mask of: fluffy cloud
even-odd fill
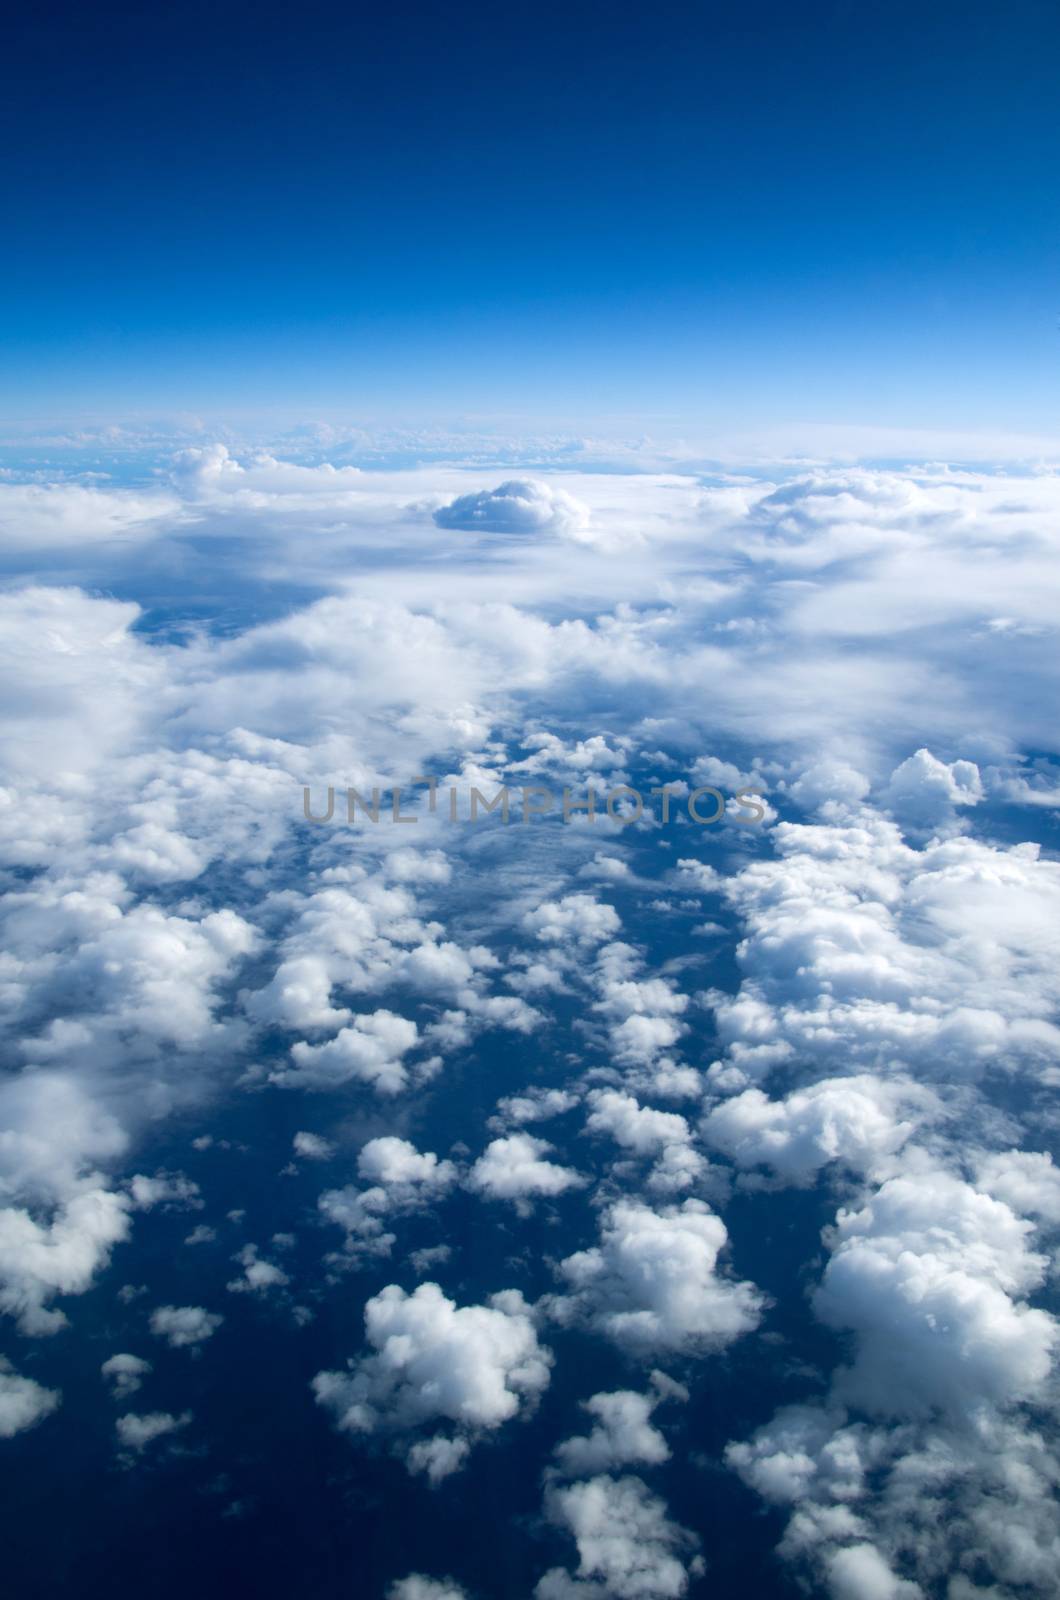
[[[334,1154],[334,1145],[319,1135],[305,1131],[299,1131],[294,1134],[292,1142],[295,1154],[307,1160],[318,1161],[328,1161]]]
[[[368,1082],[379,1094],[399,1094],[407,1085],[410,1077],[403,1058],[418,1044],[418,1030],[415,1022],[382,1009],[355,1018],[351,1026],[343,1028],[333,1039],[318,1047],[301,1041],[292,1047],[291,1054],[294,1066],[270,1073],[271,1081],[285,1088],[299,1087],[321,1090],[335,1088],[352,1081]]]
[[[284,1288],[290,1281],[287,1273],[275,1263],[260,1257],[258,1247],[251,1242],[241,1248],[234,1257],[242,1269],[240,1275],[227,1283],[226,1287],[231,1292],[263,1295],[275,1288]]]
[[[435,1481],[460,1465],[467,1450],[459,1448],[498,1428],[534,1401],[548,1384],[551,1353],[539,1343],[528,1306],[516,1290],[492,1295],[487,1304],[459,1307],[434,1283],[422,1283],[411,1295],[392,1284],[368,1301],[365,1310],[365,1333],[373,1352],[354,1361],[346,1372],[321,1372],[312,1382],[317,1402],[332,1412],[340,1429],[363,1435],[393,1432],[403,1436],[436,1420],[449,1425],[454,1434],[435,1436],[433,1455],[410,1457],[412,1470],[433,1466]],[[417,1444],[403,1447],[407,1460]],[[455,1437],[457,1450],[447,1449]]]
[[[594,1395],[582,1405],[594,1420],[590,1434],[564,1440],[554,1451],[557,1470],[565,1477],[591,1476],[635,1463],[658,1464],[669,1459],[670,1451],[662,1434],[649,1420],[662,1399],[688,1398],[687,1391],[661,1374],[652,1374],[657,1384],[648,1395],[625,1390]]]
[[[196,1306],[161,1306],[152,1312],[150,1319],[151,1332],[157,1337],[165,1339],[171,1348],[196,1347],[213,1336],[224,1320],[221,1314],[208,1312],[205,1308]]]
[[[548,1142],[524,1133],[517,1133],[491,1141],[484,1154],[474,1163],[467,1179],[467,1186],[487,1199],[511,1200],[525,1215],[529,1203],[533,1198],[553,1197],[585,1184],[586,1180],[580,1173],[547,1160],[552,1147]]]
[[[867,808],[841,825],[779,825],[772,831],[778,859],[754,863],[726,882],[725,893],[747,921],[747,934],[739,953],[745,976],[738,995],[711,995],[727,1054],[711,1075],[720,1087],[739,1089],[780,1062],[839,1063],[891,1072],[915,1061],[934,1077],[968,1080],[992,1065],[1040,1072],[1060,1062],[1060,1031],[1052,1020],[1060,1003],[1060,867],[1029,844],[1000,849],[966,837],[935,841],[920,851],[907,846],[895,826]]]
[[[620,918],[614,908],[597,900],[591,895],[579,892],[567,895],[558,901],[545,901],[524,916],[523,925],[526,931],[538,940],[545,943],[561,943],[567,941],[588,944],[597,943],[611,937],[620,928]]]
[[[1048,1312],[1030,1308],[1023,1298],[1042,1283],[1048,1262],[1030,1247],[1033,1228],[1006,1205],[945,1172],[929,1168],[889,1179],[859,1210],[842,1211],[830,1236],[833,1252],[814,1303],[823,1321],[857,1333],[856,1358],[837,1384],[838,1394],[874,1414],[915,1416],[938,1410],[961,1414],[979,1404],[1029,1398],[1042,1389],[1050,1373],[1059,1328]]]
[[[466,1591],[451,1579],[437,1580],[417,1573],[413,1573],[402,1579],[395,1581],[387,1590],[387,1600],[467,1600]]]
[[[905,1144],[921,1123],[941,1114],[940,1102],[930,1090],[907,1080],[879,1080],[865,1074],[824,1080],[774,1102],[759,1089],[749,1089],[714,1108],[703,1122],[703,1137],[742,1167],[766,1164],[784,1181],[802,1186],[810,1184],[823,1166],[834,1162],[864,1174],[872,1173]]]
[[[60,1403],[60,1394],[18,1374],[4,1357],[0,1357],[0,1438],[10,1438],[20,1432],[30,1428],[57,1409]]]
[[[407,1215],[432,1204],[455,1184],[459,1173],[454,1162],[439,1159],[435,1152],[420,1152],[408,1141],[388,1134],[365,1143],[358,1158],[358,1173],[370,1185],[360,1190],[353,1186],[324,1192],[317,1203],[326,1219],[346,1229],[346,1260],[355,1263],[363,1256],[389,1256],[396,1235],[385,1230],[385,1220]]]
[[[545,482],[529,479],[513,479],[502,483],[492,490],[480,490],[460,496],[434,513],[434,521],[439,528],[499,534],[551,534],[574,539],[587,539],[589,514],[587,507],[564,490]]]
[[[691,1199],[657,1212],[636,1201],[616,1201],[601,1222],[600,1244],[566,1258],[558,1268],[571,1293],[556,1302],[555,1311],[562,1319],[580,1319],[637,1356],[662,1351],[698,1353],[723,1347],[758,1326],[765,1299],[752,1283],[730,1279],[717,1272],[718,1256],[729,1240],[725,1225],[703,1202]]]
[[[690,1571],[702,1572],[700,1558],[687,1559],[698,1543],[694,1536],[670,1520],[664,1503],[638,1478],[601,1475],[565,1487],[553,1486],[546,1495],[546,1513],[551,1521],[574,1538],[579,1556],[575,1580],[563,1569],[553,1569],[536,1585],[536,1600],[602,1600],[607,1596],[620,1600],[675,1600],[687,1592]]]
[[[117,1399],[124,1399],[141,1389],[143,1377],[153,1371],[150,1362],[129,1353],[118,1353],[103,1362],[100,1369],[103,1376],[110,1384],[112,1395]]]
[[[163,1412],[154,1412],[145,1414],[126,1413],[117,1419],[115,1426],[119,1441],[124,1449],[140,1454],[157,1439],[172,1435],[186,1427],[192,1421],[192,1413],[186,1412],[179,1415]]]

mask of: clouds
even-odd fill
[[[126,1413],[117,1419],[115,1427],[120,1445],[126,1450],[141,1455],[154,1441],[178,1433],[190,1424],[193,1415],[188,1411],[179,1415],[163,1412],[153,1412],[144,1414]]]
[[[662,1351],[701,1353],[722,1348],[757,1327],[765,1304],[764,1296],[751,1283],[722,1276],[717,1270],[718,1258],[729,1238],[724,1224],[703,1202],[693,1199],[656,1211],[637,1201],[618,1201],[602,1218],[599,1244],[562,1260],[558,1269],[570,1293],[557,1302],[557,1314],[564,1319],[581,1320],[634,1355],[645,1356]]]
[[[208,1312],[205,1308],[197,1306],[160,1306],[152,1313],[150,1319],[151,1332],[157,1337],[165,1339],[171,1348],[194,1348],[213,1336],[224,1320],[221,1314]]]
[[[918,851],[907,845],[894,825],[866,807],[840,825],[779,825],[772,831],[778,859],[752,865],[726,882],[725,893],[748,922],[739,957],[746,977],[737,996],[715,996],[716,1015],[728,1059],[712,1073],[718,1084],[736,1088],[781,1061],[849,1062],[888,1071],[914,1061],[935,1078],[968,1080],[993,1064],[1036,1073],[1060,1059],[1060,1034],[1052,1020],[1060,995],[1056,979],[1057,912],[1060,908],[1060,867],[1029,844],[1003,849],[965,837],[939,840]]]
[[[578,1564],[574,1581],[563,1569],[552,1569],[535,1587],[535,1600],[602,1600],[607,1595],[619,1600],[675,1600],[686,1593],[689,1579],[688,1556],[696,1547],[696,1537],[670,1520],[663,1502],[637,1477],[615,1478],[602,1474],[586,1481],[550,1488],[546,1496],[546,1514],[556,1525],[570,1534],[577,1546]],[[692,1570],[703,1570],[696,1560]]]
[[[6,1358],[0,1357],[0,1438],[7,1439],[34,1426],[57,1409],[61,1398],[59,1393],[17,1373]]]
[[[129,1353],[118,1353],[103,1362],[100,1369],[101,1373],[110,1386],[112,1395],[116,1399],[123,1400],[140,1389],[144,1377],[152,1371],[152,1366],[148,1361]]]
[[[435,1152],[419,1152],[411,1142],[389,1134],[366,1142],[358,1158],[358,1172],[369,1186],[360,1190],[351,1185],[339,1190],[328,1190],[319,1197],[318,1206],[324,1217],[346,1229],[346,1258],[355,1263],[363,1256],[389,1256],[396,1235],[385,1230],[385,1221],[412,1213],[439,1201],[458,1180],[458,1169],[452,1161],[439,1159]]]
[[[562,1441],[555,1450],[556,1470],[564,1477],[588,1477],[636,1463],[658,1465],[670,1458],[670,1450],[662,1434],[650,1421],[654,1409],[665,1399],[688,1399],[688,1391],[659,1373],[652,1373],[653,1389],[646,1395],[627,1390],[596,1394],[582,1404],[593,1421],[591,1433]]]
[[[357,1434],[396,1433],[403,1436],[439,1420],[453,1430],[425,1441],[401,1442],[410,1471],[425,1470],[434,1482],[457,1470],[474,1440],[495,1430],[537,1399],[548,1383],[551,1353],[539,1343],[526,1303],[516,1290],[494,1294],[485,1305],[458,1306],[434,1283],[422,1283],[411,1295],[392,1284],[368,1301],[365,1310],[365,1333],[372,1351],[351,1364],[347,1372],[322,1372],[312,1381],[316,1401],[334,1414],[338,1428]]]
[[[871,1173],[902,1147],[922,1124],[942,1115],[942,1106],[931,1090],[906,1080],[881,1081],[863,1074],[824,1080],[774,1102],[760,1089],[749,1089],[714,1108],[703,1122],[703,1134],[708,1143],[727,1154],[740,1168],[766,1164],[783,1180],[803,1187],[811,1183],[821,1168],[832,1162],[862,1173]]]
[[[370,1084],[380,1094],[397,1094],[408,1085],[409,1075],[403,1059],[418,1043],[418,1029],[414,1022],[385,1009],[358,1017],[326,1044],[315,1046],[300,1041],[290,1050],[294,1066],[271,1073],[272,1081],[286,1088],[299,1087],[326,1090],[357,1080]]]
[[[929,1169],[889,1179],[861,1210],[841,1211],[832,1236],[833,1252],[814,1303],[823,1321],[857,1332],[857,1357],[838,1385],[837,1393],[874,1414],[913,1416],[940,1409],[960,1414],[979,1404],[1028,1399],[1041,1389],[1049,1374],[1058,1338],[1057,1324],[1047,1312],[1028,1307],[1023,1298],[1042,1282],[1047,1262],[1031,1248],[1032,1227],[1004,1204],[941,1171]]]
[[[434,520],[438,528],[497,534],[547,534],[579,541],[589,541],[589,509],[564,490],[546,482],[529,479],[513,479],[502,483],[492,490],[481,490],[462,495],[434,512]]]
[[[570,1189],[583,1186],[586,1181],[582,1174],[546,1159],[553,1147],[547,1142],[523,1132],[492,1140],[485,1153],[475,1162],[467,1179],[468,1187],[487,1198],[512,1201],[525,1215],[528,1203],[532,1198],[557,1196]]]
[[[0,604],[0,645],[21,685],[0,708],[4,736],[0,1004],[10,1066],[0,1085],[0,1307],[30,1336],[74,1326],[41,1357],[58,1363],[82,1332],[76,1296],[102,1283],[113,1339],[101,1374],[123,1410],[151,1373],[135,1350],[149,1328],[157,1363],[203,1380],[228,1347],[211,1299],[228,1279],[228,1323],[302,1293],[314,1313],[317,1420],[401,1459],[415,1495],[456,1476],[487,1439],[509,1452],[497,1483],[543,1481],[547,1519],[568,1554],[540,1580],[538,1598],[683,1595],[697,1572],[695,1546],[651,1486],[652,1471],[681,1486],[704,1436],[696,1403],[667,1429],[662,1373],[645,1386],[603,1372],[577,1409],[557,1383],[533,1428],[517,1428],[549,1385],[553,1354],[638,1364],[681,1360],[681,1377],[765,1324],[768,1282],[797,1281],[836,1366],[810,1375],[784,1356],[785,1408],[743,1390],[727,1468],[787,1516],[780,1556],[828,1598],[1046,1594],[1056,1569],[1055,1323],[1044,1295],[1056,1258],[1060,1179],[1048,1153],[1060,1059],[1060,875],[1050,847],[1054,752],[1056,477],[818,467],[723,481],[697,473],[474,475],[465,467],[372,471],[203,442],[162,489],[20,497],[27,529],[57,524],[49,557],[67,578],[11,589]],[[663,780],[676,772],[730,790],[751,779],[771,795],[765,828],[696,828],[681,805],[667,825],[451,823],[446,786]],[[184,1443],[180,1398],[118,1419],[126,1454]],[[70,1383],[63,1368],[44,1386],[0,1369],[0,1414],[28,1427]],[[186,593],[149,574],[209,574],[227,623],[184,632]],[[453,1600],[463,1588],[427,1550],[392,1590],[397,1600]],[[344,818],[343,790],[397,785],[413,823]],[[131,542],[144,562],[137,605],[103,597]],[[338,794],[334,821],[314,826],[301,815],[303,785]],[[205,1380],[195,1410],[220,1470],[229,1470]],[[331,1310],[366,1298],[364,1345],[349,1345]],[[114,1295],[133,1226],[150,1247],[124,1270],[150,1298]],[[478,1233],[505,1252],[513,1276],[481,1278]],[[179,1237],[219,1241],[217,1250],[167,1250]],[[537,1206],[549,1258],[525,1218]]]

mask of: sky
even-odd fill
[[[49,8],[20,13],[5,34],[0,478],[0,1588],[20,1600],[231,1600],[1057,1600],[1060,1568],[1060,458],[1056,435],[1055,10],[1045,7],[692,7],[648,9]]]
[[[658,6],[265,7],[240,4],[24,8],[7,22],[3,92],[3,370],[0,403],[5,418],[254,411],[402,418],[508,415],[545,421],[656,418],[748,429],[805,422],[1042,433],[1055,425],[1058,345],[1055,68],[1060,22],[1048,3],[893,5],[874,13],[843,3],[733,7],[668,0]]]

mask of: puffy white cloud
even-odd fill
[[[590,894],[578,892],[564,896],[559,901],[544,901],[523,917],[523,928],[539,941],[547,943],[575,942],[588,944],[597,943],[610,938],[620,927],[620,918],[613,907],[597,900]]]
[[[576,539],[588,538],[589,511],[587,507],[567,492],[546,482],[530,479],[511,479],[490,490],[480,490],[460,496],[434,513],[434,521],[439,528],[489,533],[512,534],[550,534]]]
[[[54,1295],[77,1295],[86,1291],[109,1258],[112,1247],[126,1238],[129,1232],[128,1199],[100,1188],[84,1188],[58,1207],[49,1223],[39,1223],[25,1210],[13,1207],[0,1210],[0,1309],[16,1316],[23,1332],[32,1335],[53,1334],[67,1323],[65,1313],[46,1304]]]
[[[127,1450],[140,1454],[157,1439],[172,1435],[186,1427],[192,1421],[192,1414],[187,1411],[178,1416],[171,1413],[157,1412],[143,1414],[127,1413],[117,1418],[115,1426],[120,1444]]]
[[[722,1348],[758,1325],[765,1300],[753,1284],[724,1277],[717,1270],[718,1257],[729,1239],[724,1223],[701,1201],[691,1199],[656,1212],[640,1202],[622,1200],[611,1206],[602,1219],[599,1245],[573,1254],[560,1263],[559,1270],[571,1293],[555,1302],[555,1313],[563,1319],[581,1319],[635,1355],[669,1350],[696,1353]]]
[[[273,1288],[284,1288],[290,1281],[288,1274],[275,1263],[260,1257],[258,1247],[252,1243],[247,1243],[233,1257],[243,1269],[241,1274],[226,1285],[228,1291],[236,1293],[252,1293],[263,1295]]]
[[[498,1101],[495,1114],[489,1119],[489,1127],[498,1129],[546,1120],[561,1115],[574,1108],[579,1102],[579,1095],[570,1089],[530,1087],[521,1094],[505,1097]]]
[[[587,1131],[608,1133],[621,1147],[641,1156],[650,1155],[657,1157],[656,1165],[647,1180],[648,1187],[655,1193],[675,1193],[690,1187],[703,1175],[705,1164],[702,1157],[692,1146],[691,1129],[683,1116],[642,1106],[634,1096],[615,1090],[593,1090],[588,1097],[592,1109],[586,1123]]]
[[[941,1105],[933,1092],[908,1080],[882,1080],[864,1074],[827,1079],[774,1101],[758,1089],[749,1089],[713,1108],[702,1124],[705,1139],[743,1167],[767,1165],[786,1182],[807,1186],[824,1165],[834,1162],[864,1174],[872,1173],[905,1144],[922,1123],[941,1114]]]
[[[375,1012],[358,1016],[327,1043],[317,1046],[300,1041],[291,1049],[292,1067],[280,1069],[269,1074],[271,1081],[285,1088],[331,1089],[351,1081],[360,1081],[370,1084],[379,1094],[399,1094],[408,1084],[409,1074],[403,1058],[419,1043],[416,1023],[383,1008]]]
[[[387,1600],[467,1600],[466,1591],[452,1579],[437,1580],[417,1573],[413,1573],[391,1584],[387,1592]]]
[[[299,1131],[294,1134],[292,1142],[295,1154],[307,1160],[320,1161],[330,1160],[335,1152],[334,1145],[319,1135],[306,1131]]]
[[[33,1427],[59,1407],[61,1397],[58,1391],[49,1389],[17,1373],[5,1357],[0,1357],[0,1438],[12,1438],[15,1434]]]
[[[165,1339],[171,1348],[185,1348],[198,1346],[213,1336],[224,1320],[222,1314],[210,1312],[199,1306],[167,1306],[157,1307],[150,1315],[150,1329],[155,1336]]]
[[[103,1362],[100,1370],[105,1379],[109,1382],[113,1396],[118,1399],[123,1399],[138,1391],[142,1385],[143,1377],[152,1371],[151,1363],[130,1353],[118,1353]]]
[[[129,1190],[136,1209],[148,1210],[160,1204],[168,1209],[201,1209],[204,1203],[201,1198],[199,1186],[182,1173],[161,1172],[151,1176],[136,1174],[130,1179]]]
[[[365,1332],[373,1352],[352,1362],[346,1372],[320,1372],[312,1382],[317,1402],[333,1412],[339,1428],[358,1434],[389,1433],[405,1435],[438,1419],[450,1425],[454,1434],[434,1436],[468,1443],[515,1417],[523,1407],[533,1403],[549,1382],[550,1352],[539,1343],[528,1306],[519,1293],[511,1290],[492,1295],[486,1305],[458,1306],[434,1283],[422,1283],[411,1295],[392,1284],[370,1299],[365,1308]],[[461,1464],[465,1451],[446,1451],[444,1445],[427,1457],[421,1452],[408,1462],[413,1471],[434,1468],[434,1479]],[[406,1456],[419,1440],[405,1445]]]
[[[434,1152],[419,1152],[411,1142],[394,1136],[382,1136],[369,1141],[363,1146],[358,1157],[358,1174],[368,1182],[382,1185],[392,1193],[410,1189],[420,1195],[443,1192],[455,1182],[457,1174],[454,1164],[447,1160],[440,1160]]]
[[[686,1143],[691,1137],[688,1123],[683,1116],[642,1106],[634,1096],[615,1090],[593,1090],[588,1099],[592,1109],[585,1125],[590,1131],[607,1133],[621,1146],[641,1155],[659,1154],[668,1145]]]
[[[976,1163],[976,1188],[1007,1204],[1017,1215],[1035,1217],[1048,1224],[1060,1225],[1060,1173],[1048,1152],[1021,1151],[1013,1149],[982,1156]]]
[[[860,1543],[841,1548],[829,1556],[826,1567],[830,1593],[836,1600],[920,1600],[923,1592],[917,1583],[898,1578],[878,1550],[872,1544]]]
[[[1046,1260],[1028,1247],[1033,1228],[1005,1205],[945,1172],[928,1167],[889,1179],[859,1210],[841,1211],[830,1236],[833,1252],[814,1302],[823,1321],[857,1333],[855,1360],[837,1384],[837,1393],[871,1413],[913,1417],[940,1410],[961,1414],[978,1405],[1032,1397],[1047,1382],[1058,1337],[1057,1323],[1047,1312],[1029,1307],[1023,1298],[1044,1279]]]
[[[975,806],[983,799],[984,793],[978,768],[974,762],[959,760],[948,764],[940,761],[926,748],[921,748],[899,765],[891,775],[889,782],[881,792],[881,800],[907,829],[932,830],[950,821],[956,808]]]
[[[435,1152],[420,1152],[408,1141],[389,1134],[367,1142],[358,1157],[358,1172],[370,1185],[362,1190],[351,1186],[323,1193],[317,1204],[324,1217],[346,1230],[346,1260],[355,1263],[363,1256],[389,1256],[396,1236],[386,1230],[385,1220],[409,1214],[429,1205],[455,1185],[459,1173],[454,1162],[439,1159]]]
[[[600,1475],[583,1482],[550,1487],[546,1494],[546,1513],[550,1520],[574,1537],[579,1558],[575,1582],[563,1569],[552,1569],[535,1587],[536,1600],[599,1599],[609,1595],[618,1600],[675,1600],[687,1592],[690,1571],[702,1572],[701,1559],[687,1560],[698,1544],[696,1537],[669,1519],[665,1504],[638,1478]]]
[[[554,1453],[558,1471],[565,1477],[590,1476],[634,1463],[658,1464],[670,1458],[670,1451],[663,1435],[649,1420],[662,1399],[688,1398],[687,1391],[661,1374],[652,1374],[660,1383],[648,1395],[626,1390],[596,1394],[582,1404],[594,1421],[590,1434],[563,1440]]]
[[[548,1142],[524,1133],[515,1133],[492,1141],[472,1167],[467,1179],[467,1187],[488,1199],[510,1200],[526,1215],[529,1203],[533,1198],[553,1197],[585,1184],[586,1179],[576,1171],[546,1159],[553,1148]]]
[[[944,839],[917,851],[904,842],[895,826],[869,809],[840,825],[779,825],[771,832],[778,859],[757,861],[726,881],[725,893],[747,921],[747,933],[738,953],[745,976],[737,995],[711,993],[720,1035],[727,1047],[725,1061],[711,1072],[718,1086],[738,1089],[783,1061],[897,1071],[916,1062],[919,1072],[940,1078],[973,1079],[991,1065],[1041,1072],[1060,1064],[1060,1031],[1053,1020],[1060,1002],[1060,864],[1043,858],[1034,844],[1000,849],[966,837]]]

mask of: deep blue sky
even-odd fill
[[[6,20],[0,110],[3,125],[0,411],[9,418],[136,407],[211,409],[259,404],[428,416],[501,407],[542,417],[663,413],[748,422],[797,419],[1051,429],[1060,419],[1060,231],[1057,212],[1060,14],[1049,0],[1007,4],[703,3],[410,6],[119,5],[38,5]]]

